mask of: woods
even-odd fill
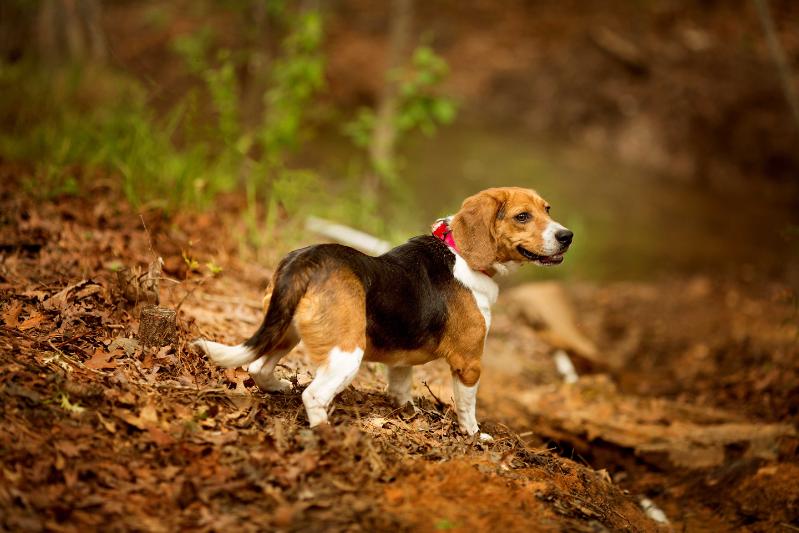
[[[799,129],[794,110],[799,72],[799,4],[781,0],[610,2],[391,2],[265,0],[134,2],[123,0],[9,0],[0,6],[0,529],[12,531],[139,530],[400,531],[788,531],[799,528],[799,244]],[[200,337],[235,346],[250,337],[262,322],[274,272],[286,252],[322,242],[341,242],[377,255],[418,235],[429,235],[432,223],[459,210],[463,198],[497,185],[537,189],[575,239],[561,266],[543,268],[527,263],[508,276],[493,276],[500,289],[485,342],[477,404],[479,429],[493,439],[466,436],[459,424],[450,368],[442,359],[414,368],[413,405],[397,406],[389,397],[386,365],[368,362],[336,398],[326,427],[310,429],[302,397],[319,366],[303,343],[278,363],[274,374],[285,390],[268,393],[247,370],[217,367],[191,342]]]

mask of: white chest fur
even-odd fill
[[[453,276],[471,291],[475,299],[479,310],[485,321],[487,334],[491,324],[491,306],[495,303],[498,293],[498,287],[492,278],[481,272],[472,270],[461,256],[452,250],[455,255],[456,259],[453,271]]]

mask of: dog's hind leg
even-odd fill
[[[299,343],[299,336],[293,323],[286,332],[285,336],[271,352],[263,355],[243,368],[248,372],[260,389],[266,392],[284,392],[291,389],[291,383],[284,379],[280,379],[274,376],[274,369],[279,361]],[[275,281],[271,280],[264,294],[262,306],[264,313],[268,311]]]
[[[356,376],[366,349],[366,325],[364,289],[360,281],[350,272],[338,270],[330,273],[326,278],[309,288],[295,315],[296,325],[306,350],[318,365],[315,377],[302,395],[310,426],[314,427],[327,422],[329,408],[335,396],[346,388]]]
[[[289,390],[293,387],[290,382],[284,379],[277,378],[273,373],[277,363],[297,345],[299,341],[299,337],[295,328],[291,326],[286,333],[286,335],[271,353],[262,356],[245,367],[259,388],[264,391],[269,392],[284,392]]]
[[[330,351],[327,362],[318,369],[312,382],[305,390],[302,395],[309,423],[312,428],[328,421],[328,410],[335,396],[342,391],[352,382],[358,371],[363,355],[363,349],[357,348],[351,351],[345,351],[335,347]]]

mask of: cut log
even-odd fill
[[[720,466],[725,460],[725,453],[732,448],[742,451],[742,459],[772,460],[777,457],[781,438],[797,436],[795,429],[790,424],[765,424],[748,421],[738,414],[716,409],[689,405],[658,398],[640,398],[619,393],[613,383],[604,375],[584,376],[574,385],[539,387],[526,392],[518,398],[519,404],[535,422],[536,432],[554,439],[569,441],[579,449],[590,450],[596,442],[632,451],[643,460],[661,468],[666,464],[677,468],[698,469]]]
[[[139,342],[144,346],[150,346],[161,347],[171,343],[176,339],[177,328],[176,323],[176,312],[172,309],[151,305],[144,307],[141,312],[139,330]]]
[[[584,359],[595,366],[605,366],[609,363],[602,358],[593,342],[580,332],[576,325],[573,311],[561,286],[555,282],[543,282],[541,283],[529,283],[505,292],[501,297],[501,304],[514,316],[530,325],[538,336],[553,347],[563,349]]]

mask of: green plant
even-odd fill
[[[388,126],[395,130],[394,138],[399,142],[410,133],[417,130],[428,136],[432,136],[440,126],[450,124],[456,117],[457,107],[452,99],[438,94],[437,90],[448,74],[448,65],[431,47],[423,45],[415,48],[409,66],[387,74],[399,81],[397,112],[394,121]],[[367,149],[372,141],[377,127],[376,114],[372,108],[363,107],[358,110],[354,119],[344,125],[343,131],[358,148]],[[399,191],[397,157],[392,155],[382,160],[372,161],[373,170],[395,194]]]
[[[70,401],[69,396],[66,392],[62,392],[59,396],[58,401],[60,407],[65,410],[72,413],[79,414],[83,413],[85,410],[85,408],[81,406],[76,402],[74,403]]]
[[[194,83],[178,101],[167,107],[150,86],[125,73],[100,66],[70,65],[58,68],[26,60],[11,64],[0,62],[0,124],[0,157],[35,162],[35,177],[25,184],[29,191],[42,197],[80,193],[95,176],[115,178],[130,203],[173,210],[187,207],[207,208],[221,191],[240,190],[246,194],[246,240],[263,248],[263,244],[289,241],[309,210],[383,235],[398,224],[382,209],[377,197],[363,197],[359,183],[365,172],[377,171],[395,197],[402,192],[396,156],[384,162],[352,162],[349,179],[327,176],[298,164],[299,157],[318,124],[318,95],[324,89],[323,21],[318,10],[297,10],[284,0],[267,0],[263,12],[269,23],[243,25],[251,34],[244,46],[219,47],[219,39],[210,25],[176,38],[171,45]],[[404,68],[388,73],[398,84],[399,111],[391,125],[402,137],[416,131],[429,135],[454,118],[455,104],[435,92],[447,73],[447,64],[428,47],[422,46],[413,53],[412,60]],[[374,128],[374,112],[363,108],[345,128],[357,147],[366,147]],[[191,10],[199,19],[220,8],[250,14],[252,1],[228,0],[221,4],[196,3]],[[162,25],[176,14],[168,9],[152,8],[147,15],[148,24]],[[264,44],[264,26],[273,34],[279,31],[283,35],[276,52]],[[248,79],[239,75],[254,64],[269,66]],[[323,186],[337,196],[337,202],[323,202]],[[268,60],[249,64],[254,57]]]
[[[173,141],[173,136],[185,113],[186,105],[178,105],[161,121],[147,102],[147,95],[140,85],[127,77],[80,67],[70,67],[46,73],[39,66],[30,64],[0,66],[0,88],[9,98],[2,111],[12,126],[0,132],[0,152],[6,159],[36,161],[35,177],[25,184],[31,192],[43,197],[80,192],[82,176],[91,178],[96,169],[104,169],[120,177],[121,189],[133,204],[147,203],[169,209],[187,205],[204,206],[219,191],[230,187],[229,173],[213,156],[208,144],[197,142],[178,147]],[[105,92],[97,95],[97,86],[103,87]]]
[[[265,227],[267,234],[273,231],[279,203],[291,208],[299,207],[298,195],[316,185],[317,177],[311,170],[293,170],[288,167],[288,158],[304,139],[303,123],[312,97],[323,86],[324,62],[320,49],[322,37],[322,24],[319,12],[308,11],[295,16],[291,21],[289,32],[281,47],[282,55],[274,63],[271,75],[271,85],[265,93],[265,116],[255,137],[263,154],[257,170],[248,176],[247,186],[251,227],[255,216],[253,202],[260,187],[266,200],[265,215]]]
[[[223,268],[215,263],[214,261],[209,261],[205,263],[205,266],[212,276],[216,276],[220,275],[223,271]]]
[[[202,79],[216,113],[217,120],[212,136],[221,144],[215,162],[235,176],[242,176],[247,202],[246,216],[249,241],[260,245],[273,234],[280,208],[294,212],[305,203],[297,201],[300,194],[307,200],[307,192],[318,188],[318,178],[312,170],[289,168],[289,158],[302,144],[306,137],[305,119],[314,96],[323,85],[324,63],[320,48],[322,36],[322,22],[318,11],[309,10],[294,14],[287,14],[278,2],[270,2],[271,13],[286,18],[288,28],[278,56],[272,61],[269,82],[263,95],[264,110],[262,118],[250,129],[243,128],[241,122],[241,89],[235,74],[236,66],[233,55],[228,49],[218,52],[212,65],[208,58],[212,34],[204,29],[175,41],[175,49],[184,59],[190,70]]]

